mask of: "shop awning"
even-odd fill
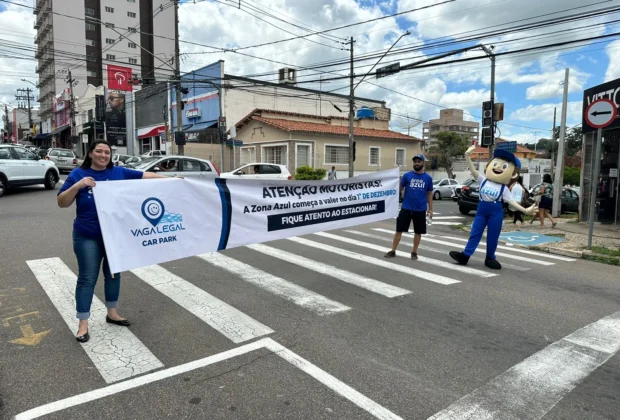
[[[50,133],[51,136],[56,135],[64,131],[70,127],[70,125],[68,124],[57,128]]]
[[[36,140],[44,140],[48,138],[48,137],[52,135],[49,133],[40,133],[36,135],[31,139]]]
[[[211,120],[213,121],[209,121],[197,123],[192,125],[190,129],[184,129],[185,132],[190,133],[198,132],[210,128],[217,123],[217,120]]]
[[[150,127],[144,128],[139,128],[138,131],[138,137],[139,139],[152,137],[157,136],[159,136],[165,133],[165,129],[166,129],[165,125],[161,125],[161,126]]]

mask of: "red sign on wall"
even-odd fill
[[[108,88],[112,90],[132,91],[132,84],[130,83],[132,79],[132,69],[127,67],[122,67],[108,64],[107,66]]]

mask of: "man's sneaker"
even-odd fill
[[[414,260],[418,260],[418,258],[417,253],[412,252],[411,255],[411,259]]]
[[[394,251],[390,251],[383,256],[386,258],[392,258],[396,256],[396,252]]]

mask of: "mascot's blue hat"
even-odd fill
[[[512,153],[506,150],[500,149],[496,149],[494,152],[494,156],[492,157],[502,159],[512,163],[520,170],[521,168],[521,163],[519,159]]]

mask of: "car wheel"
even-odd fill
[[[470,211],[470,210],[462,206],[459,206],[459,212],[464,215],[468,215]]]
[[[53,171],[49,170],[46,174],[45,180],[44,184],[46,189],[51,190],[55,189],[56,183],[56,177]]]
[[[1,197],[5,194],[7,187],[7,182],[5,177],[4,176],[0,176],[0,197]]]
[[[433,196],[433,199],[436,200],[441,200],[441,195],[439,191],[436,191]]]

